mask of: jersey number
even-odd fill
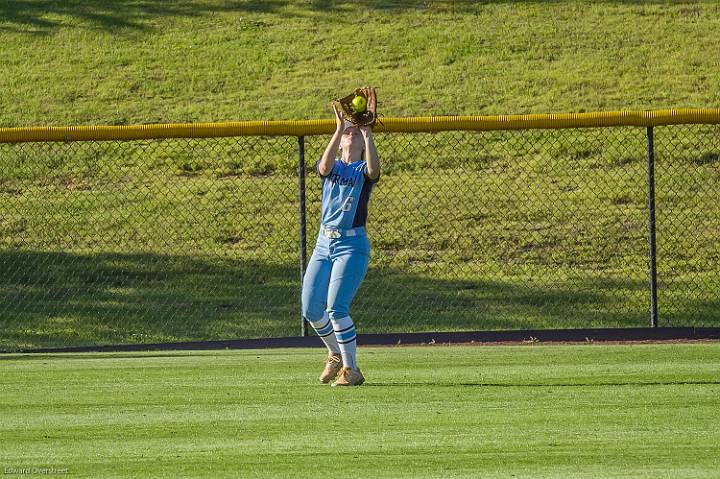
[[[349,197],[343,202],[342,207],[342,211],[347,212],[348,212],[352,209],[353,197]]]

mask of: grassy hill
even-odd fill
[[[720,29],[720,3],[713,1],[437,1],[376,1],[200,0],[180,2],[149,0],[21,0],[0,3],[0,64],[4,69],[0,81],[0,126],[212,121],[254,119],[298,119],[328,116],[328,100],[361,84],[377,85],[382,109],[389,116],[460,114],[495,114],[717,106],[720,102],[716,32]]]

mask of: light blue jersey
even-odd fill
[[[368,212],[368,204],[372,188],[378,180],[371,180],[367,175],[366,163],[362,160],[351,164],[347,164],[336,158],[332,171],[326,176],[322,176],[322,214],[321,221],[322,225],[334,227],[341,229],[348,229],[365,226]],[[316,170],[319,174],[319,160],[316,164]]]
[[[332,171],[326,176],[322,176],[322,204],[321,227],[313,253],[307,265],[302,286],[302,314],[313,327],[328,348],[330,355],[342,355],[342,367],[359,371],[355,361],[356,329],[350,314],[350,305],[367,272],[370,256],[370,243],[364,229],[367,217],[369,196],[376,181],[368,179],[365,161],[358,161],[349,165],[335,159]],[[319,175],[319,160],[315,165]],[[321,375],[321,381],[327,382],[327,378]]]

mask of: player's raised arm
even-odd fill
[[[345,129],[345,122],[343,118],[343,113],[336,108],[334,103],[332,107],[335,114],[336,122],[336,130],[320,160],[318,167],[319,173],[323,176],[327,176],[332,172],[336,156],[340,143],[342,135]]]
[[[360,126],[360,130],[364,138],[365,146],[365,160],[367,167],[367,175],[372,180],[376,180],[380,174],[380,167],[377,150],[375,144],[372,129],[370,126]]]

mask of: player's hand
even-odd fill
[[[344,132],[346,128],[346,122],[344,119],[344,115],[343,111],[337,109],[336,105],[333,102],[332,107],[335,115],[336,123],[336,131],[340,133]]]
[[[358,127],[361,133],[365,139],[372,137],[372,127],[368,125],[363,125],[365,126],[360,126]]]

